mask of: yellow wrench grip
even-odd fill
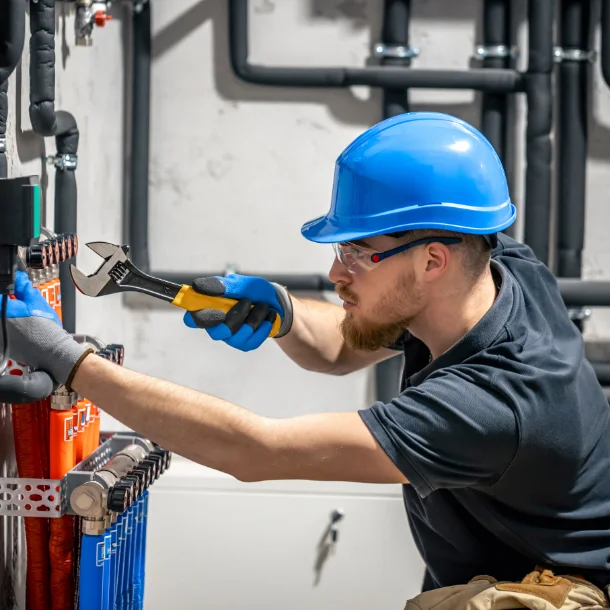
[[[214,309],[222,311],[226,313],[238,302],[236,300],[224,297],[204,295],[196,292],[190,285],[183,285],[181,289],[171,304],[191,312],[206,309]],[[281,324],[281,318],[277,313],[269,336],[274,337],[279,331]]]

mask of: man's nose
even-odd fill
[[[336,256],[329,272],[329,278],[332,283],[336,284],[340,282],[346,284],[351,284],[353,280],[352,276],[345,265],[344,266]]]

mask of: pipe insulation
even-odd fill
[[[29,113],[34,132],[43,137],[55,137],[57,154],[56,163],[55,200],[55,217],[54,228],[56,233],[77,233],[77,187],[75,173],[79,139],[79,133],[75,118],[68,111],[55,111],[55,0],[30,0],[30,102]],[[60,264],[63,322],[64,328],[71,333],[75,333],[75,287],[71,279],[68,261]]]
[[[606,84],[610,87],[610,0],[602,0],[601,13],[601,67],[602,75]]]
[[[388,89],[421,88],[431,88],[487,91],[499,93],[507,93],[525,90],[522,75],[515,70],[489,69],[451,70],[406,70],[399,66],[378,66],[359,68],[330,67],[326,68],[270,67],[251,64],[248,60],[249,45],[248,40],[248,0],[229,0],[229,38],[231,67],[237,76],[248,83],[271,86],[292,87],[342,88],[354,86],[367,86]]]
[[[554,65],[553,26],[554,20],[554,0],[530,0],[528,4],[529,31],[528,38],[528,68],[524,77],[527,101],[526,156],[525,196],[525,219],[524,242],[530,246],[539,260],[545,264],[549,264],[550,227],[551,215],[551,173],[552,151],[551,136],[553,112],[552,77]]]
[[[4,0],[0,4],[0,179],[8,177],[8,167],[6,155],[6,131],[8,115],[8,80],[19,62],[23,50],[25,38],[25,0]]]
[[[582,251],[584,247],[585,219],[588,103],[590,94],[590,62],[585,60],[574,60],[564,52],[588,50],[590,41],[590,0],[560,0],[560,45],[564,54],[558,70],[558,133],[559,147],[557,192],[558,196],[557,224],[558,230],[558,275],[562,277],[581,277]]]
[[[493,146],[502,162],[506,162],[506,150],[508,99],[506,95],[501,94],[483,93],[481,103],[481,130]],[[488,50],[494,47],[503,47],[508,51],[510,47],[510,0],[483,0],[483,46]],[[489,69],[498,69],[507,68],[510,58],[492,54],[483,58],[483,67]]]

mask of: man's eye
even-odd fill
[[[364,257],[364,252],[360,250],[353,247],[351,248],[350,249],[350,254],[353,258],[358,259],[360,259]]]

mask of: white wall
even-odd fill
[[[331,192],[334,159],[358,133],[381,118],[380,92],[367,90],[301,90],[258,87],[240,82],[230,71],[227,52],[227,16],[225,0],[155,0],[153,6],[153,52],[150,205],[151,264],[155,270],[218,270],[233,262],[242,271],[325,273],[333,259],[330,248],[309,243],[299,236],[302,223],[326,210]],[[78,295],[77,330],[125,345],[128,367],[214,394],[266,415],[282,417],[317,411],[359,409],[370,404],[371,388],[369,372],[336,379],[304,372],[288,361],[272,342],[254,353],[243,354],[183,326],[180,311],[147,299],[129,307],[120,296],[92,299]],[[58,3],[56,108],[73,112],[80,128],[78,180],[79,204],[78,234],[81,242],[103,240],[122,244],[123,151],[123,51],[121,29],[129,22],[116,2],[115,20],[96,32],[91,48],[74,47],[72,9]],[[364,65],[380,30],[381,0],[251,0],[251,61],[275,65]],[[467,68],[475,45],[480,2],[473,0],[415,0],[411,42],[422,50],[412,67]],[[610,243],[605,234],[609,216],[608,163],[609,95],[596,64],[589,170],[585,276],[610,279]],[[28,113],[28,43],[21,69],[10,81],[9,168],[11,175],[41,172],[42,142],[30,132]],[[478,125],[476,97],[472,92],[412,91],[413,108],[450,111]],[[589,339],[607,339],[610,334],[610,314],[596,310],[586,332]],[[512,196],[521,209],[523,149],[521,144]],[[99,262],[93,254],[82,250],[78,266],[93,271]],[[47,219],[52,222],[53,170],[48,176]],[[523,136],[523,100],[517,101],[521,113],[512,128]],[[521,66],[526,65],[526,33],[520,28]],[[167,557],[177,553],[181,540],[167,541]],[[117,423],[106,417],[104,427],[120,429]],[[54,152],[53,138],[44,142],[48,154]],[[524,1],[515,2],[517,13],[523,15]]]

